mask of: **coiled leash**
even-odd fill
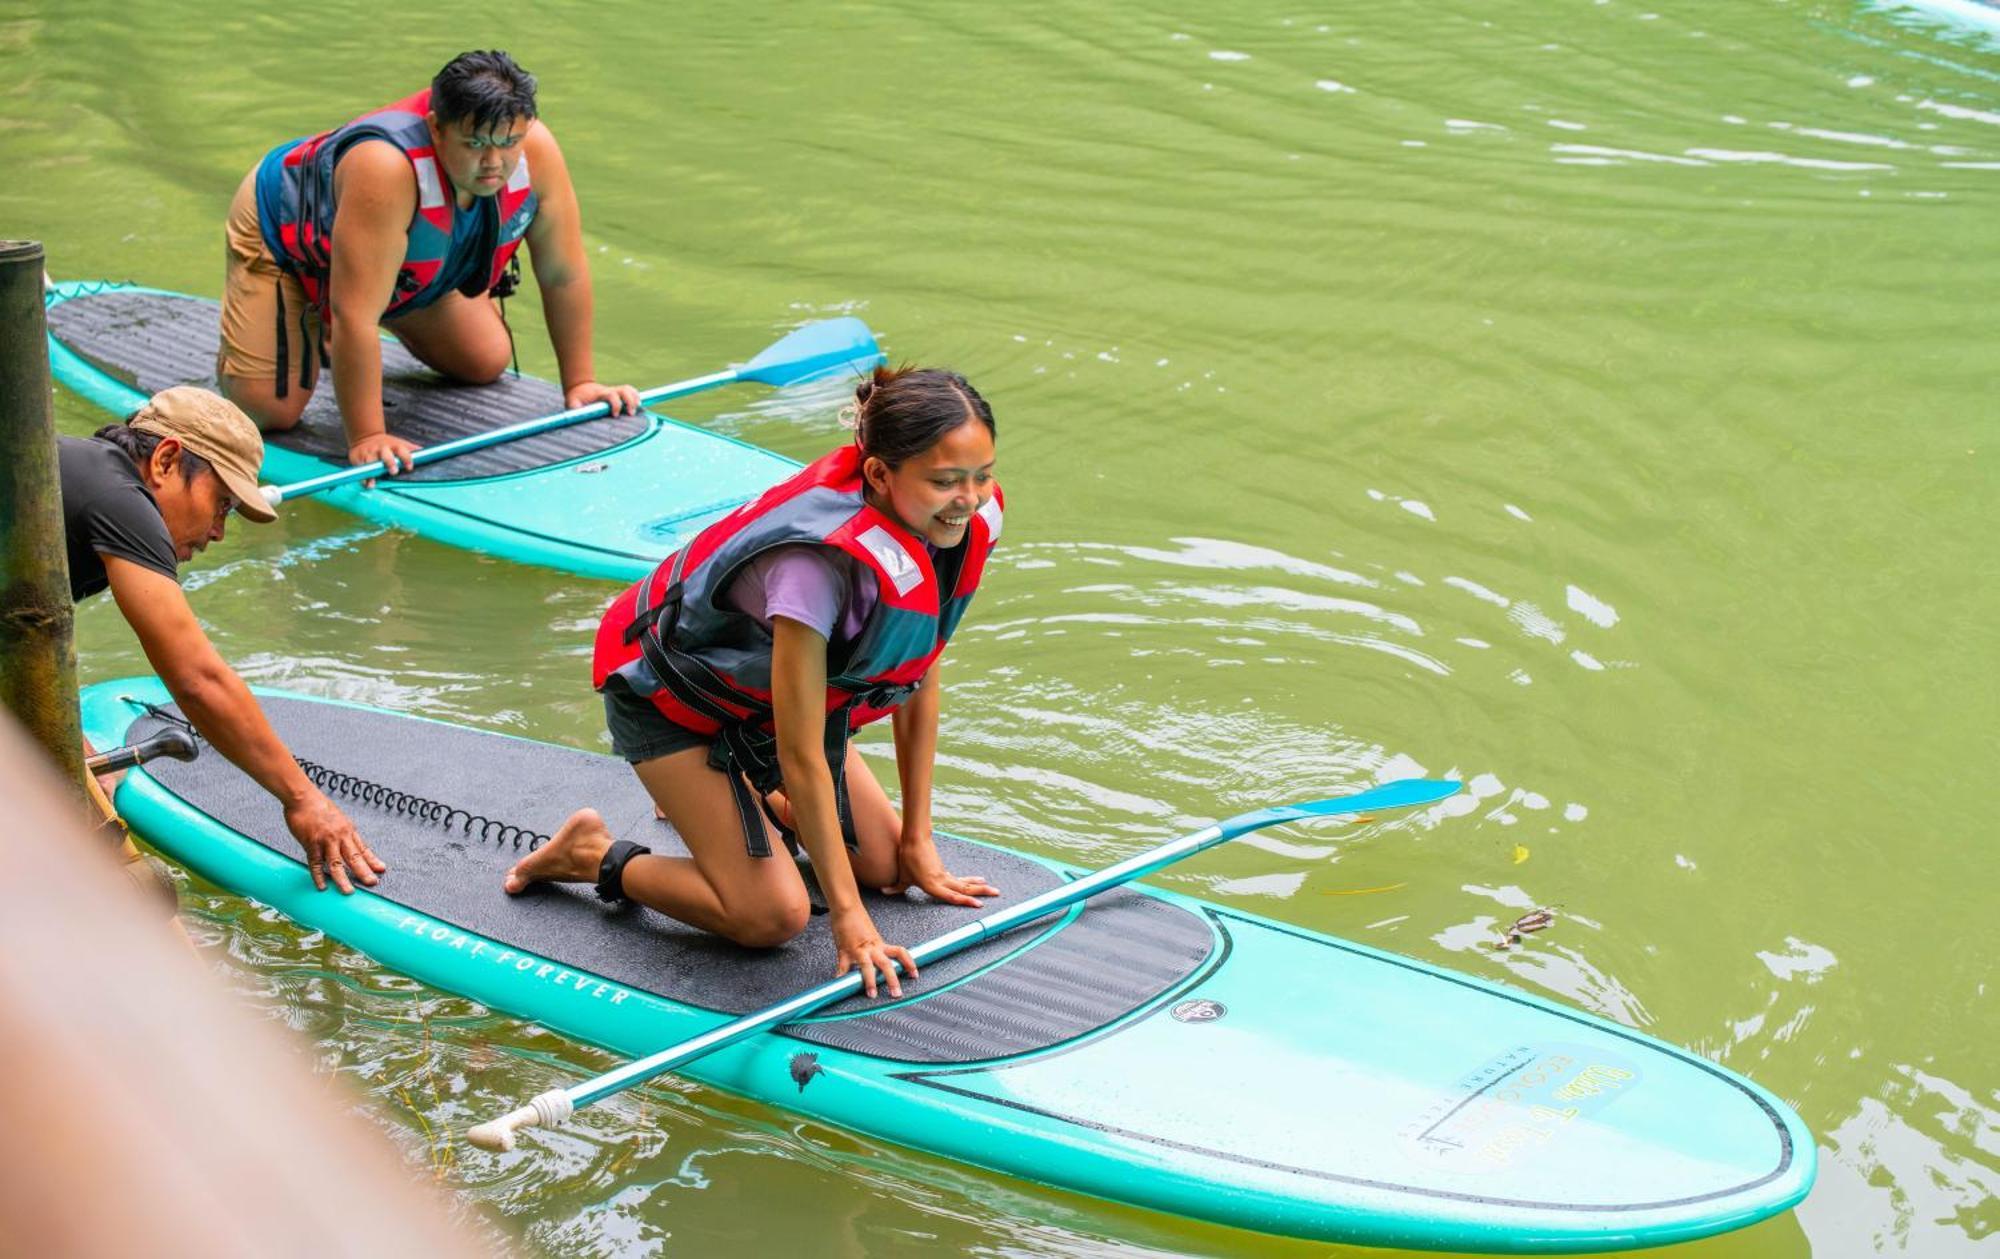
[[[449,831],[454,828],[475,839],[533,852],[551,838],[545,834],[337,770],[294,755],[293,759],[308,778],[321,790]],[[191,738],[201,738],[189,720],[160,706],[129,696],[122,696],[123,701],[145,710],[150,716],[183,729]]]

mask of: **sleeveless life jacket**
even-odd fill
[[[418,190],[418,207],[409,227],[406,251],[385,316],[430,305],[450,290],[442,273],[451,255],[456,214],[456,194],[438,161],[425,116],[429,109],[430,91],[426,89],[323,133],[276,147],[261,162],[257,180],[259,219],[266,245],[279,265],[299,280],[307,298],[324,319],[327,314],[334,214],[334,172],[339,159],[356,143],[369,139],[385,140],[398,148],[411,163]],[[489,258],[457,288],[468,297],[511,288],[507,272],[539,206],[525,154],[489,209],[476,200],[471,221],[485,231],[486,214],[496,214]]]
[[[712,739],[709,764],[729,776],[752,854],[770,854],[754,799],[742,788],[741,774],[762,794],[780,786],[771,691],[772,635],[756,619],[718,600],[748,562],[778,546],[808,542],[838,550],[874,574],[879,600],[852,641],[828,644],[826,748],[845,838],[855,843],[844,778],[847,740],[852,732],[891,713],[915,691],[962,619],[1001,531],[1004,498],[999,491],[975,514],[960,545],[933,557],[922,540],[864,501],[859,451],[847,444],[711,525],[612,603],[598,626],[592,680],[599,690],[615,675],[677,725]]]

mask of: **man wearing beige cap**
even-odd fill
[[[251,692],[210,644],[178,584],[177,566],[222,537],[231,509],[260,524],[276,519],[257,487],[264,446],[254,423],[233,404],[206,390],[183,386],[159,392],[124,424],[104,427],[89,439],[59,438],[59,464],[72,597],[78,601],[108,588],[152,666],[187,717],[212,746],[279,800],[289,829],[305,851],[315,886],[351,892],[354,881],[371,886],[385,867],[360,838],[349,818],[306,778],[266,719]]]

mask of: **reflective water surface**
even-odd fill
[[[2000,294],[2000,42],[1901,8],[1819,0],[1674,7],[1619,0],[1049,5],[493,5],[471,15],[17,2],[0,5],[0,231],[46,240],[54,273],[217,292],[222,210],[263,148],[412,90],[460,48],[505,45],[533,70],[579,188],[595,267],[601,375],[651,385],[739,360],[806,317],[858,312],[900,357],[964,369],[995,405],[1010,505],[1007,542],[949,662],[937,811],[941,825],[1081,864],[1101,863],[1229,813],[1406,771],[1462,775],[1471,789],[1440,816],[1251,837],[1162,876],[1170,886],[1553,996],[1711,1055],[1788,1099],[1821,1141],[1821,1183],[1797,1213],[1677,1253],[1722,1256],[1990,1253],[2000,1223],[1993,817],[1985,781],[1996,756],[1995,296]],[[467,1122],[612,1062],[602,1053],[405,979],[198,881],[182,888],[192,926],[245,1000],[302,1032],[388,1135],[482,1227],[546,1253],[1326,1254],[1325,1250],[1121,1208],[887,1147],[686,1083],[660,1084],[494,1158],[457,1139]],[[587,747],[605,744],[585,670],[589,630],[613,586],[455,552],[306,503],[211,550],[187,580],[208,631],[248,678]],[[837,392],[711,394],[676,413],[802,459],[840,440]],[[81,613],[86,679],[145,668],[113,607]],[[1488,949],[1496,928],[1540,904],[1561,918],[1519,951]],[[531,297],[516,305],[524,368],[553,371]],[[63,430],[88,432],[102,417],[64,395]]]

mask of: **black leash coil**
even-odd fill
[[[501,846],[508,845],[531,852],[550,840],[550,836],[529,829],[420,796],[318,764],[295,755],[293,759],[311,782],[329,794],[336,794],[392,813],[449,830],[455,826],[468,835]],[[127,695],[122,699],[143,709],[151,716],[182,728],[195,738],[201,737],[187,719],[164,708]]]
[[[295,755],[294,759],[308,778],[328,794],[338,794],[393,813],[447,829],[457,826],[466,834],[495,844],[533,851],[549,840],[549,836],[498,819],[494,819],[323,766]]]

